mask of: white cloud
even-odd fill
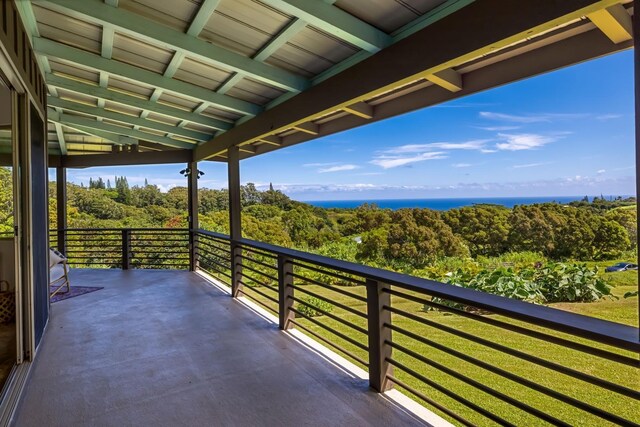
[[[481,182],[459,183],[447,185],[393,185],[364,183],[342,184],[273,184],[275,188],[288,194],[311,193],[351,193],[378,192],[382,191],[397,195],[402,192],[420,191],[436,192],[432,195],[453,194],[465,194],[464,198],[471,194],[480,195],[484,192],[490,192],[489,196],[497,194],[513,195],[514,193],[521,194],[534,194],[547,191],[559,191],[558,195],[567,194],[581,194],[588,189],[593,189],[594,194],[632,194],[635,183],[635,177],[627,176],[616,178],[606,178],[602,176],[578,176],[568,177],[558,177],[542,180],[510,182]]]
[[[347,164],[343,165],[340,165],[323,168],[318,169],[318,173],[330,173],[334,172],[347,171],[357,169],[359,168],[359,166],[351,164]]]
[[[515,130],[520,129],[520,126],[490,126],[488,127],[476,127],[479,129],[487,131],[499,132],[504,131]]]
[[[505,134],[501,133],[498,135],[504,142],[496,143],[496,148],[500,150],[515,151],[535,149],[555,141],[559,138],[555,136],[547,136],[536,134]]]
[[[444,159],[448,157],[446,152],[423,152],[425,153],[420,153],[413,156],[394,156],[382,155],[377,157],[370,161],[370,163],[381,167],[384,169],[388,169],[415,163],[429,160]]]
[[[457,168],[464,168],[471,167],[472,165],[468,163],[456,163],[451,165],[454,167]]]
[[[601,169],[597,171],[597,175],[598,174],[600,175],[605,173],[606,171],[605,169]]]
[[[329,162],[325,163],[308,163],[301,165],[304,167],[325,167],[337,165],[340,164],[337,162]]]
[[[596,116],[596,119],[599,120],[603,121],[617,119],[622,117],[622,115],[618,114],[604,114]]]
[[[492,112],[480,112],[479,114],[481,118],[507,122],[527,124],[545,122],[550,122],[559,119],[575,119],[588,117],[588,114],[551,113],[530,114],[522,115],[516,115]]]
[[[490,141],[489,139],[482,139],[480,140],[473,140],[462,142],[441,142],[422,144],[409,144],[385,150],[384,153],[393,154],[416,153],[422,153],[434,150],[480,150],[485,147],[486,143]]]
[[[537,167],[550,164],[553,162],[542,162],[540,163],[534,163],[524,164],[514,165],[511,167],[515,169],[526,168],[530,168]]]

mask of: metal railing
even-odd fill
[[[60,249],[67,257],[72,267],[108,268],[175,269],[189,269],[190,247],[189,241],[190,234],[188,229],[141,229],[137,228],[115,229],[76,229],[50,230],[50,245]]]
[[[249,240],[232,241],[224,235],[198,230],[196,234],[196,250],[200,267],[230,285],[234,295],[244,295],[277,315],[282,330],[295,326],[341,353],[368,371],[371,388],[383,391],[395,385],[454,423],[465,425],[550,425],[600,424],[639,425],[640,414],[636,409],[640,397],[639,330],[633,327],[406,275]]]
[[[232,241],[228,236],[203,230],[129,230],[67,230],[65,234],[72,264],[116,266],[139,268],[197,268],[209,273],[230,287],[234,296],[245,296],[276,315],[281,329],[297,328],[339,352],[368,372],[371,387],[379,392],[397,386],[450,421],[463,425],[600,425],[604,424],[639,425],[639,361],[640,345],[638,328],[393,272],[245,239]],[[99,259],[103,255],[113,258],[111,265]]]

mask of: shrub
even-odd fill
[[[584,264],[573,264],[551,263],[536,271],[534,280],[536,281],[545,297],[546,302],[591,302],[596,301],[605,296],[611,295],[611,286],[604,280],[598,276],[598,271],[597,266],[591,269]]]
[[[598,275],[597,266],[591,269],[584,264],[549,263],[539,268],[524,268],[517,271],[511,268],[500,268],[493,270],[482,270],[476,274],[460,269],[448,273],[441,280],[446,283],[520,300],[536,303],[571,302],[591,302],[596,301],[605,296],[610,296],[612,287]],[[439,298],[433,297],[433,302],[449,307],[469,309],[460,304]],[[431,309],[425,305],[424,310]]]
[[[323,300],[313,297],[302,297],[301,299],[305,304],[299,303],[296,308],[301,313],[310,317],[316,317],[321,316],[324,314],[317,309],[330,313],[333,309],[333,305]]]

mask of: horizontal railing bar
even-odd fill
[[[248,285],[241,280],[237,281],[245,287],[241,290],[244,291],[249,289],[253,292],[255,292],[265,298],[277,304],[279,303],[279,301],[271,296],[268,295]]]
[[[198,252],[201,257],[203,253],[208,256],[212,256],[220,260],[228,263],[230,269],[231,264],[231,260],[230,258],[226,258],[220,255],[210,251],[201,247],[198,247]]]
[[[50,229],[49,232],[52,233],[60,231],[69,232],[105,232],[103,231],[112,232],[119,232],[123,230],[133,231],[164,232],[187,232],[191,231],[187,228],[67,228],[63,229]]]
[[[488,347],[493,349],[544,367],[604,388],[632,398],[639,399],[640,393],[634,390],[628,388],[584,373],[541,358],[471,334],[397,309],[393,307],[384,306],[384,309],[423,324],[455,335]]]
[[[316,307],[301,299],[294,296],[290,296],[289,298],[314,310],[319,312],[328,317],[335,320],[344,325],[351,328],[356,331],[368,336],[368,331],[365,329],[338,317],[323,309]]]
[[[640,366],[640,360],[623,355],[605,350],[596,348],[560,337],[556,337],[545,333],[528,329],[517,325],[504,322],[489,317],[476,314],[432,302],[423,298],[396,291],[388,288],[384,288],[383,292],[415,302],[464,317],[500,328],[523,334],[538,339],[578,350],[589,354],[594,355],[613,361],[636,367]]]
[[[271,265],[268,264],[261,261],[256,260],[250,257],[248,257],[243,255],[242,254],[241,259],[251,261],[249,262],[255,263],[262,266],[273,270],[277,270],[278,268],[277,266]]]
[[[453,392],[447,388],[424,376],[412,369],[404,365],[392,358],[385,358],[387,362],[415,378],[455,400],[473,410],[499,424],[507,426],[515,426],[515,425],[502,418],[465,398]]]
[[[207,259],[203,256],[200,257],[207,263],[217,265],[223,269],[230,270],[230,267],[224,265],[219,263],[216,261]],[[230,274],[224,273],[221,271],[219,271],[223,274],[229,277],[230,279],[232,276]],[[217,269],[214,270],[218,271]]]
[[[329,299],[325,297],[303,288],[299,286],[292,285],[293,288],[299,291],[332,304],[344,310],[365,319],[369,317],[364,313],[343,304]]]
[[[262,301],[261,301],[253,296],[246,293],[245,294],[244,287],[243,289],[239,289],[238,292],[244,295],[245,297],[249,298],[256,303],[260,304],[263,307],[269,310],[275,314],[278,315],[278,311]]]
[[[263,256],[274,259],[277,259],[277,255],[264,252],[256,250],[256,249],[243,245],[239,245],[240,248],[245,251],[256,254],[257,255]]]
[[[501,392],[483,384],[448,367],[425,357],[408,348],[394,342],[384,341],[389,345],[395,349],[403,352],[411,357],[463,382],[496,398],[528,413],[555,425],[569,426],[571,425],[558,419],[544,412],[530,406]]]
[[[131,249],[130,252],[132,257],[138,257],[141,253],[143,257],[144,256],[149,257],[149,255],[164,256],[165,258],[178,257],[182,255],[189,255],[189,251],[177,252],[171,252],[169,253],[161,251],[146,251]]]
[[[352,298],[362,302],[367,302],[366,298],[362,296],[344,290],[337,286],[332,286],[304,276],[295,273],[291,273],[292,277],[297,278],[311,284],[317,285],[330,290]]]
[[[278,288],[277,284],[273,285],[269,285],[247,274],[243,270],[242,275],[242,277],[244,277],[256,283],[262,287],[270,289],[271,291],[278,292]]]
[[[439,410],[458,421],[464,425],[471,427],[475,427],[475,424],[474,424],[447,408],[427,396],[423,393],[415,389],[392,375],[387,375],[386,378],[392,382],[418,397]]]
[[[207,267],[209,268],[200,268],[203,270],[209,272],[210,269],[213,273],[211,274],[220,274],[230,279],[232,279],[232,277],[231,275],[227,273],[216,269],[210,266]],[[225,283],[230,286],[228,283],[224,282]]]
[[[206,237],[224,241],[226,242],[230,242],[230,237],[227,235],[206,230],[202,229],[198,229],[197,232],[199,234]]]
[[[344,334],[329,327],[318,321],[310,316],[304,314],[295,308],[291,307],[290,306],[290,310],[303,317],[320,327],[337,336],[357,347],[365,351],[368,351],[368,346],[367,346]]]
[[[209,249],[210,250],[218,250],[223,252],[230,253],[231,249],[232,248],[228,245],[223,247],[224,246],[218,246],[209,242],[205,242],[198,240],[197,243],[198,247],[205,247]]]
[[[336,349],[355,360],[364,366],[369,367],[369,363],[348,350],[345,349],[341,346],[331,341],[305,326],[293,319],[290,320],[290,322],[323,342]]]
[[[320,269],[316,267],[304,263],[294,262],[292,264],[298,267],[314,271],[320,274],[328,275],[345,281],[359,285],[365,285],[367,282],[347,277],[340,274],[325,270]]]
[[[277,283],[278,282],[278,278],[275,277],[248,266],[238,263],[235,264],[242,267],[243,269],[247,269],[261,275],[262,276],[274,281],[275,282]]]
[[[400,327],[394,325],[384,324],[390,329],[415,340],[444,352],[479,367],[541,393],[551,397],[564,403],[572,404],[573,398],[567,396],[561,393],[540,384],[507,371],[492,365],[488,363],[451,348],[445,346],[441,344],[418,335]]]
[[[640,353],[640,345],[638,328],[557,309],[533,304],[458,286],[445,284],[430,280],[332,258],[245,239],[241,239],[236,243],[251,246],[255,248],[301,261],[351,274],[433,296],[472,306],[506,316],[596,341]]]

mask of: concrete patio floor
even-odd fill
[[[52,304],[52,315],[27,387],[14,421],[15,426],[125,426],[130,425],[179,426],[300,426],[421,425],[421,421],[399,406],[368,389],[367,382],[340,369],[237,301],[196,274],[182,271],[129,270],[73,270],[71,278],[73,286],[104,286],[102,290]]]

